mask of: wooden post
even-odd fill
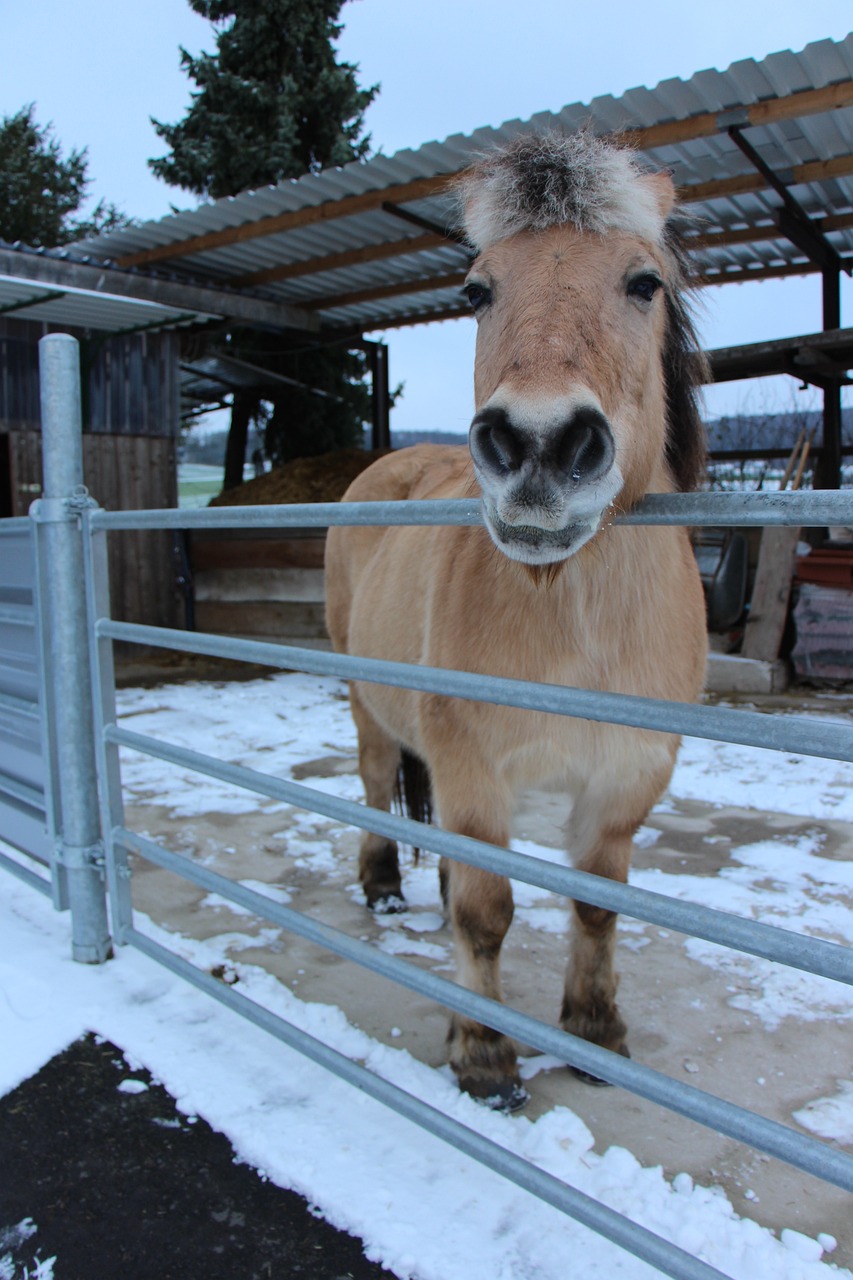
[[[837,489],[841,487],[842,444],[842,412],[840,383],[834,382],[825,386],[823,393],[823,420],[822,447],[814,478],[814,487],[821,489]],[[823,330],[839,329],[841,324],[840,303],[840,271],[836,269],[823,271]]]

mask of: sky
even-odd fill
[[[753,0],[721,0],[712,6],[685,5],[682,0],[613,0],[609,5],[571,5],[562,0],[492,0],[347,0],[342,9],[341,57],[359,66],[361,84],[382,86],[365,119],[374,149],[389,153],[485,126],[646,85],[786,49],[798,50],[814,40],[843,38],[853,26],[849,0]],[[209,25],[182,0],[149,0],[143,9],[124,0],[0,0],[0,116],[34,101],[39,123],[51,123],[64,148],[88,148],[92,198],[113,201],[129,215],[144,220],[167,215],[171,206],[194,207],[195,196],[167,187],[149,171],[146,160],[164,153],[149,117],[170,123],[180,119],[189,103],[189,82],[180,67],[179,44],[193,53],[214,48]],[[405,394],[393,416],[394,429],[466,430],[472,409],[473,321],[465,320],[389,332],[391,381],[405,383]],[[816,277],[705,290],[698,324],[706,346],[713,347],[816,331],[820,326],[820,290]],[[724,385],[707,393],[708,414],[820,405],[813,391],[798,394],[791,379]],[[853,282],[843,283],[842,325],[853,318]]]

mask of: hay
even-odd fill
[[[340,500],[350,483],[365,469],[388,450],[369,451],[356,448],[351,448],[315,457],[298,459],[263,475],[249,480],[235,488],[223,491],[211,500],[210,506],[277,504],[312,502],[330,502]]]

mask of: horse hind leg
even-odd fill
[[[364,704],[356,688],[350,687],[351,708],[358,735],[359,770],[364,784],[366,801],[370,807],[390,811],[396,788],[401,756],[400,746],[380,726]],[[399,866],[397,842],[371,832],[364,832],[361,840],[359,860],[359,874],[368,907],[381,915],[405,910]]]

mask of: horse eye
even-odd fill
[[[463,291],[475,313],[483,307],[489,305],[492,299],[491,289],[484,285],[476,282],[472,282],[463,286]]]
[[[655,294],[663,285],[662,280],[655,274],[647,272],[633,278],[628,284],[627,292],[629,296],[647,304],[651,302]]]

